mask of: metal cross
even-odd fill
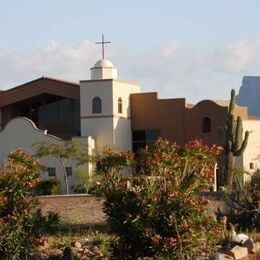
[[[102,33],[102,41],[100,42],[95,42],[95,44],[102,44],[102,59],[104,59],[104,45],[107,44],[112,43],[109,41],[104,41],[104,36]]]

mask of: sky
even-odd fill
[[[105,57],[111,61],[118,70],[119,78],[140,83],[143,92],[158,92],[160,98],[186,98],[188,103],[196,103],[203,99],[229,99],[232,87],[238,92],[244,75],[260,75],[260,0],[252,0],[141,0],[122,1],[116,0],[103,1],[75,0],[0,0],[0,89],[8,89],[43,76],[56,78],[71,81],[85,80],[90,78],[89,70],[101,56],[101,48],[94,43],[101,40],[101,35],[105,34],[105,40],[112,41],[105,49]]]

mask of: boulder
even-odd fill
[[[226,254],[232,257],[234,258],[232,259],[242,259],[248,256],[248,251],[246,247],[236,246],[234,247],[230,250],[226,252]]]
[[[244,247],[246,247],[248,251],[248,253],[254,253],[255,251],[254,247],[254,243],[252,239],[250,237],[249,239],[243,242],[241,246]]]
[[[255,251],[256,251],[260,250],[260,242],[256,242],[254,245],[254,247]]]
[[[233,257],[230,256],[223,253],[219,253],[210,258],[212,260],[233,260]]]

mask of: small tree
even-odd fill
[[[66,194],[69,194],[68,178],[67,173],[65,166],[67,161],[72,158],[76,158],[78,159],[83,157],[83,153],[86,157],[88,155],[87,154],[77,142],[73,141],[68,141],[61,144],[48,143],[44,142],[37,143],[33,145],[37,150],[36,155],[36,156],[41,157],[48,156],[52,156],[57,159],[62,169],[64,180],[65,187],[66,191]]]
[[[231,97],[229,105],[228,113],[226,121],[226,125],[222,128],[220,130],[221,137],[224,150],[224,170],[223,174],[224,180],[224,185],[231,186],[233,181],[234,163],[234,157],[241,156],[246,149],[249,135],[249,131],[246,131],[243,139],[243,135],[242,120],[239,115],[235,121],[234,109],[235,105],[235,91],[233,88],[231,92]]]

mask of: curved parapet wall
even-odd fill
[[[41,130],[37,128],[33,121],[27,118],[23,117],[19,117],[10,121],[0,133],[0,161],[4,161],[9,152],[15,149],[21,148],[27,151],[33,151],[32,144],[43,141],[47,142],[56,143],[61,143],[65,141],[55,136],[47,134],[47,130]]]
[[[6,126],[0,133],[0,163],[6,160],[7,157],[10,152],[17,149],[21,149],[32,154],[36,153],[32,145],[36,143],[43,142],[54,144],[62,144],[66,141],[55,136],[47,134],[47,130],[41,130],[37,128],[33,121],[27,118],[23,117],[19,117],[10,121]],[[57,161],[57,159],[51,156],[46,156],[40,159],[44,166],[51,168],[55,168],[55,178],[61,181],[62,186],[63,191],[64,189],[63,172],[62,167]],[[65,166],[72,168],[73,175],[68,180],[71,187],[76,184],[77,180],[73,177],[76,168],[77,162],[75,159],[72,159],[67,161]],[[88,146],[89,142],[93,140],[89,137],[81,140],[78,138],[76,141],[82,144],[87,143],[86,145]],[[48,170],[41,172],[41,178],[44,179],[49,178]],[[89,170],[84,168],[84,172],[85,171]]]

